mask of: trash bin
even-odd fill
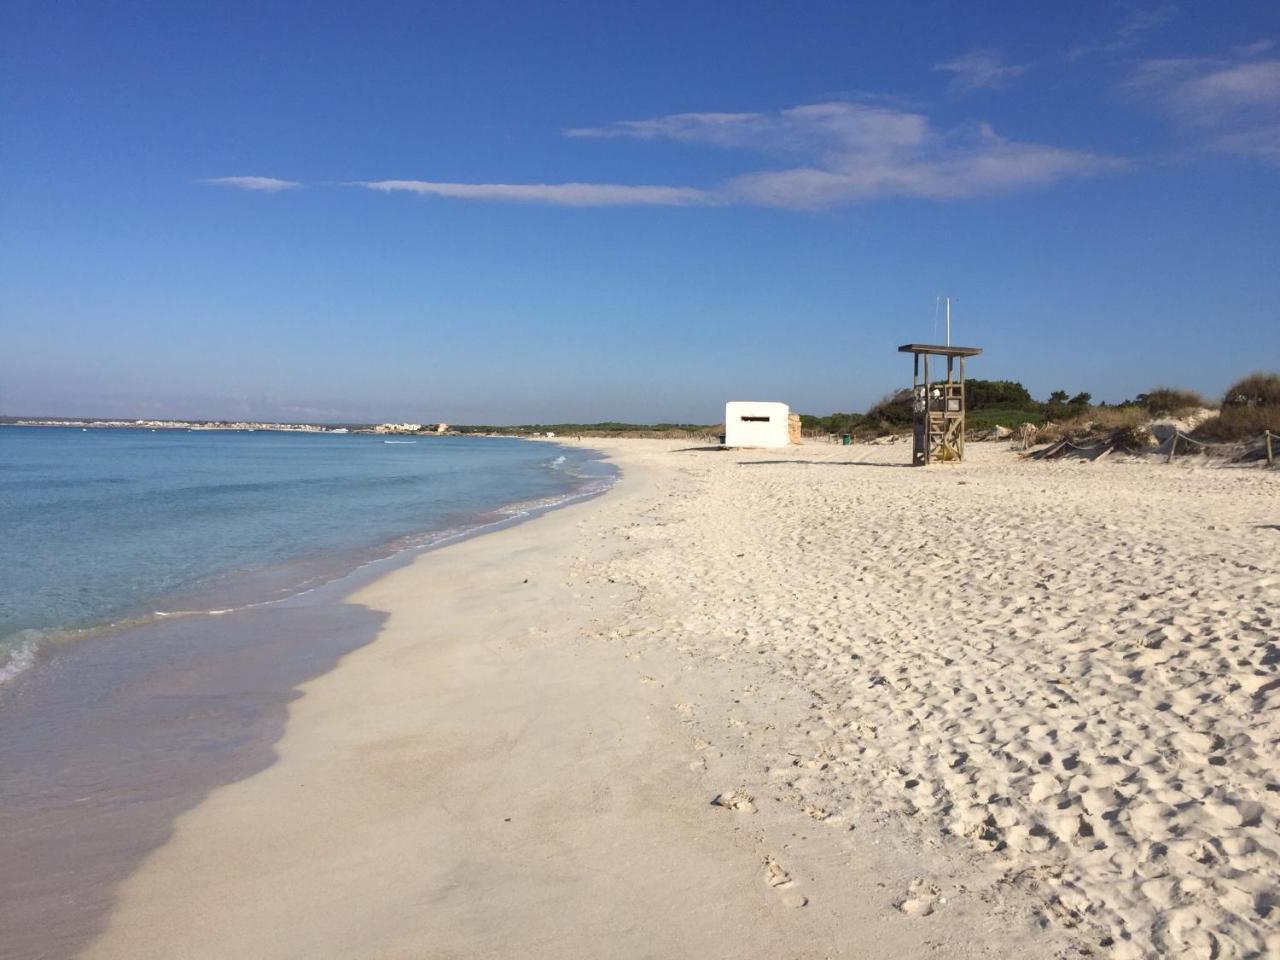
[[[726,442],[726,435],[718,435],[718,441],[720,445],[724,445]]]
[[[851,434],[842,434],[842,445],[851,445]]]

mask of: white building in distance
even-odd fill
[[[787,404],[777,402],[731,401],[726,404],[725,419],[725,446],[769,448],[787,447],[792,441],[791,415]]]
[[[423,430],[422,423],[385,423],[374,426],[374,433],[415,433]]]

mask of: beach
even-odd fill
[[[1276,891],[1280,672],[1280,478],[1273,471],[1135,462],[1028,463],[1003,444],[971,444],[966,462],[913,470],[905,446],[808,444],[776,451],[716,450],[676,441],[593,441],[623,472],[609,493],[420,556],[340,598],[367,636],[346,645],[329,640],[333,663],[297,681],[268,731],[266,756],[201,791],[112,885],[100,916],[69,949],[86,958],[315,957],[1246,957],[1280,953]]]

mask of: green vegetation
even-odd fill
[[[1090,393],[1054,390],[1045,401],[1036,400],[1019,381],[970,379],[966,381],[966,432],[976,435],[998,426],[1016,430],[1026,422],[1041,428],[1041,436],[1049,438],[1075,437],[1107,432],[1124,431],[1149,436],[1144,425],[1153,417],[1176,416],[1209,406],[1201,395],[1188,389],[1160,385],[1119,404],[1094,403]],[[1234,384],[1223,398],[1219,415],[1198,428],[1194,435],[1203,439],[1236,440],[1256,438],[1265,428],[1280,434],[1280,373],[1256,373]],[[913,422],[911,390],[899,390],[876,403],[864,414],[834,414],[828,417],[801,415],[806,433],[849,433],[862,438],[909,431]]]
[[[1057,391],[1048,403],[1037,402],[1019,381],[968,379],[966,383],[966,421],[969,432],[986,430],[998,425],[1015,429],[1024,423],[1043,424],[1053,414],[1064,416],[1088,406],[1089,394],[1081,393],[1069,398],[1065,391]],[[834,414],[826,418],[801,414],[802,423],[807,433],[849,433],[863,438],[909,431],[913,420],[911,390],[903,389],[890,394],[871,407],[865,414]]]
[[[1266,430],[1280,435],[1280,373],[1257,372],[1246,377],[1231,386],[1225,393],[1217,415],[1199,426],[1193,434],[1200,439],[1227,442],[1254,439]]]
[[[1134,437],[1130,446],[1138,447],[1151,438],[1145,424],[1153,417],[1175,416],[1207,405],[1198,392],[1161,385],[1119,404],[1093,403],[1091,393],[1054,390],[1045,401],[1036,400],[1019,381],[970,379],[966,381],[966,424],[969,434],[979,434],[998,426],[1017,430],[1026,422],[1036,426],[1045,440],[1125,431]],[[1219,414],[1194,431],[1198,439],[1227,441],[1257,438],[1265,428],[1280,435],[1280,373],[1255,373],[1234,384],[1223,398]],[[722,424],[635,424],[616,422],[489,426],[477,425],[453,427],[457,433],[491,433],[526,436],[553,433],[558,436],[643,437],[713,441],[723,430]],[[838,412],[823,416],[800,414],[802,427],[807,436],[850,434],[860,439],[910,431],[913,419],[911,390],[903,389],[887,395],[864,413]]]
[[[880,435],[909,429],[913,420],[913,399],[911,390],[903,389],[887,396],[869,409],[865,417],[865,425]]]
[[[1041,409],[997,407],[975,410],[966,410],[966,427],[968,432],[979,432],[1001,426],[1016,430],[1024,423],[1030,423],[1038,427],[1044,424],[1048,419]]]
[[[1039,405],[1020,382],[1005,380],[992,380],[970,379],[965,382],[967,408],[974,410],[991,408],[1022,409],[1038,409]]]
[[[803,431],[808,434],[852,434],[862,425],[866,418],[864,414],[852,413],[834,413],[824,417],[819,417],[806,414],[800,414],[801,422]]]
[[[1136,397],[1135,404],[1144,408],[1153,416],[1175,415],[1182,412],[1210,406],[1199,393],[1186,389],[1158,386],[1145,394],[1140,394]]]

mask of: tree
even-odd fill
[[[970,410],[1005,408],[1035,409],[1037,405],[1027,390],[1020,382],[1004,380],[984,380],[970,378],[965,382],[966,406]]]

